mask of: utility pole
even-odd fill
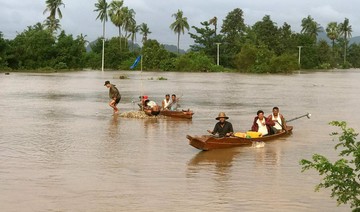
[[[219,45],[222,43],[216,43],[217,47],[217,66],[219,66]]]
[[[298,46],[299,50],[299,54],[298,52],[299,57],[298,58],[298,64],[300,69],[301,67],[301,50],[303,46]]]

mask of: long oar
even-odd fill
[[[291,119],[286,121],[286,122],[290,122],[301,118],[306,117],[309,119],[310,119],[311,115],[312,114],[308,113],[307,114],[297,117]]]

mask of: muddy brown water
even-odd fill
[[[348,206],[337,207],[328,190],[314,191],[315,186],[321,179],[315,171],[301,172],[299,160],[310,157],[315,153],[323,154],[333,160],[337,158],[332,139],[328,134],[338,129],[327,125],[331,120],[346,120],[349,126],[359,131],[360,115],[357,111],[360,100],[360,70],[341,71],[334,70],[325,72],[305,73],[301,72],[289,75],[257,75],[226,73],[215,73],[109,72],[89,71],[70,73],[38,74],[14,73],[0,75],[0,211],[216,211],[350,211]],[[308,113],[312,114],[311,119],[304,118],[293,121],[294,131],[292,135],[267,144],[262,148],[243,147],[202,152],[188,145],[186,135],[202,135],[216,123],[215,117],[222,111],[228,115],[235,131],[244,131],[250,128],[252,120],[259,108],[269,114],[273,106],[279,106],[282,114],[288,119]],[[174,93],[181,97],[181,108],[195,111],[193,120],[183,120],[168,118],[146,119],[126,118],[113,115],[108,103],[108,90],[103,86],[104,80],[109,80],[118,87],[123,97],[119,105],[121,112],[136,111],[139,94],[147,95],[159,104],[166,93]],[[119,79],[119,75],[125,75],[130,79]],[[161,76],[168,80],[156,80]]]

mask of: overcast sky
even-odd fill
[[[291,25],[293,31],[299,32],[301,29],[301,19],[310,15],[320,24],[324,27],[330,22],[334,21],[341,22],[347,17],[350,21],[353,31],[352,35],[356,36],[360,35],[360,17],[359,12],[360,4],[360,0],[349,0],[345,1],[335,0],[124,0],[124,5],[135,10],[136,14],[135,18],[138,25],[142,23],[147,23],[152,33],[147,37],[158,40],[160,43],[177,45],[177,36],[168,28],[175,19],[170,15],[175,14],[179,8],[184,12],[184,16],[188,18],[188,22],[190,26],[196,26],[201,27],[200,22],[208,20],[215,16],[218,18],[218,25],[220,29],[222,21],[230,11],[236,8],[243,9],[245,24],[252,25],[256,22],[261,20],[265,15],[270,15],[271,19],[280,26],[285,22]],[[45,7],[45,0],[0,0],[0,30],[6,39],[13,39],[16,35],[24,30],[28,26],[44,21],[48,15],[43,14]],[[63,17],[60,22],[61,26],[65,30],[67,34],[73,34],[75,37],[81,33],[87,36],[87,40],[92,41],[102,35],[102,25],[100,21],[95,19],[98,14],[94,12],[96,0],[62,0],[66,7],[61,7]],[[192,44],[192,40],[186,32],[180,39],[180,48],[187,49]],[[106,37],[109,38],[117,35],[117,28],[109,21],[106,26],[107,30]],[[137,42],[140,43],[141,39],[141,35],[137,35]],[[195,32],[191,28],[190,32]]]

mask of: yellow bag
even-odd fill
[[[233,135],[236,137],[245,138],[246,137],[246,133],[238,132],[237,132]]]
[[[261,136],[263,135],[259,132],[251,131],[247,131],[246,133],[246,137],[255,138],[263,137]]]

